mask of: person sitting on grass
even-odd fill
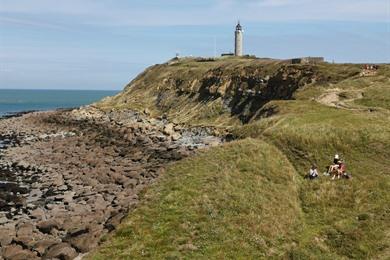
[[[310,169],[309,172],[309,179],[314,179],[318,177],[317,166],[313,164]]]
[[[339,179],[345,175],[346,173],[346,166],[344,162],[340,160],[338,162],[338,166],[337,168],[333,170],[332,174],[333,174],[332,180],[333,180],[337,177]]]
[[[346,176],[346,164],[342,161],[339,162],[338,173],[338,178]]]
[[[334,163],[330,165],[328,170],[327,175],[331,174],[336,171],[339,167],[339,163],[338,163],[340,159],[339,155],[337,154],[335,154],[333,162]]]

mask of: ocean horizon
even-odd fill
[[[9,114],[33,110],[42,111],[53,110],[63,108],[72,108],[90,104],[108,96],[112,96],[121,91],[117,90],[68,90],[46,89],[0,89],[0,117]]]

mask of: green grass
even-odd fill
[[[340,257],[356,258],[360,259],[370,257],[375,258],[383,253],[389,256],[389,216],[390,164],[388,158],[390,147],[390,127],[388,114],[354,112],[320,106],[312,102],[279,102],[279,106],[283,106],[280,113],[277,117],[268,119],[245,126],[236,131],[244,137],[249,136],[264,139],[276,145],[290,160],[300,176],[304,175],[312,163],[319,165],[321,170],[330,163],[333,153],[340,153],[348,165],[348,171],[353,174],[353,179],[349,181],[330,182],[328,178],[323,177],[319,180],[314,182],[303,182],[300,188],[300,195],[301,203],[307,225],[306,231],[301,234],[301,244],[293,254],[305,257],[319,257],[319,255],[313,254],[313,250],[324,256],[329,254],[332,259],[331,253],[335,253]],[[363,221],[359,216],[368,216]]]
[[[273,107],[277,113],[270,117],[252,121],[244,126],[235,119],[227,117],[217,102],[206,103],[191,112],[191,117],[220,126],[227,121],[239,140],[199,153],[195,156],[171,165],[156,183],[146,191],[141,204],[129,216],[118,229],[90,258],[95,259],[136,259],[141,258],[164,259],[250,259],[288,258],[293,259],[390,259],[390,148],[389,75],[390,68],[383,66],[377,76],[362,78],[356,75],[357,65],[337,65],[324,64],[321,69],[330,81],[313,83],[300,89],[295,96],[297,100],[271,101],[264,107]],[[312,182],[303,178],[312,163],[316,163],[321,173],[329,165],[335,153],[339,153],[345,160],[348,172],[352,173],[353,179],[332,181],[324,175]],[[361,109],[357,110],[338,109],[319,104],[314,100],[325,91],[334,88],[340,88],[346,98],[357,91],[362,91],[365,96],[352,102],[360,108],[381,108],[376,110]],[[185,107],[185,97],[182,106],[172,107],[170,113],[178,113],[176,109]]]
[[[195,157],[180,162],[168,168],[166,173],[147,193],[142,204],[126,219],[108,245],[103,246],[95,258],[99,259],[116,258],[141,258],[145,256],[155,259],[174,258],[240,258],[274,256],[281,256],[295,246],[293,234],[301,229],[301,211],[298,198],[297,181],[294,169],[287,159],[274,147],[260,140],[248,139],[228,144],[202,153]]]
[[[390,110],[390,81],[386,84],[384,84],[380,86],[371,87],[365,90],[363,94],[364,94],[363,98],[356,101],[354,102],[358,104],[369,107],[377,108],[377,107],[386,109]]]

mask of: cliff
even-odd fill
[[[183,122],[203,122],[217,119],[225,116],[237,118],[242,122],[246,123],[261,116],[266,112],[262,110],[263,106],[271,100],[293,100],[295,92],[304,86],[325,83],[334,83],[359,73],[359,65],[333,65],[329,64],[307,65],[291,64],[279,60],[240,58],[226,58],[217,60],[195,59],[187,59],[173,60],[164,64],[153,66],[147,69],[126,86],[122,93],[101,103],[99,107],[112,108],[125,108],[142,109],[146,108],[156,115],[165,113],[170,117]],[[336,69],[338,73],[331,72]]]

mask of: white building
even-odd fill
[[[242,56],[243,54],[243,31],[239,21],[236,27],[235,34],[235,56]]]

